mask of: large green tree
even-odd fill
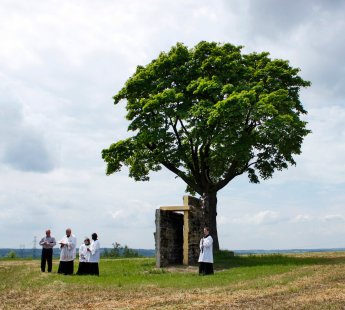
[[[115,105],[123,99],[127,101],[127,118],[130,122],[128,130],[134,133],[130,138],[115,142],[101,153],[107,165],[107,175],[120,171],[123,165],[129,166],[129,176],[138,181],[149,181],[149,171],[158,171],[164,166],[187,184],[187,191],[193,194],[197,193],[206,196],[205,224],[211,228],[215,249],[219,249],[216,218],[217,214],[217,193],[238,175],[247,174],[251,183],[259,183],[259,179],[269,179],[276,170],[281,170],[296,164],[293,156],[300,153],[303,139],[310,132],[306,127],[306,122],[301,119],[302,114],[306,114],[299,97],[300,88],[309,86],[310,82],[303,80],[298,74],[300,69],[291,67],[288,61],[269,58],[268,52],[244,54],[241,46],[204,41],[189,50],[184,44],[178,43],[168,53],[162,52],[158,57],[146,66],[138,66],[135,73],[127,81],[122,89],[114,97]]]

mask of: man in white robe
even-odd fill
[[[205,227],[203,233],[204,231],[204,236],[200,241],[200,253],[198,263],[199,261],[199,274],[202,275],[214,274],[213,267],[213,238],[210,236],[208,227]]]
[[[98,239],[98,237],[96,233],[93,233],[92,236],[92,241],[89,249],[88,250],[90,253],[89,264],[90,270],[90,274],[97,275],[98,277],[99,273],[99,269],[100,251],[100,243]]]
[[[70,228],[66,228],[66,235],[59,241],[60,247],[60,261],[59,265],[58,272],[65,275],[69,275],[73,274],[74,268],[74,260],[76,257],[76,245],[77,241],[75,236],[72,233]]]

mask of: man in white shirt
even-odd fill
[[[100,245],[97,234],[93,232],[92,237],[92,241],[89,249],[88,250],[90,253],[89,264],[90,262],[89,268],[90,274],[99,276],[99,270],[100,250]]]
[[[51,236],[51,232],[49,228],[47,231],[46,229],[46,236],[41,239],[39,243],[42,247],[41,262],[41,271],[45,273],[45,268],[47,262],[48,268],[48,272],[52,272],[52,268],[53,248],[56,244],[56,241],[54,237]]]
[[[74,268],[74,260],[76,257],[76,245],[77,241],[75,236],[72,233],[70,228],[66,228],[66,235],[59,241],[60,247],[60,261],[59,265],[58,272],[65,275],[69,275],[73,274]]]

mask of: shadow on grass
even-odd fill
[[[312,256],[314,257],[307,256],[303,257],[284,254],[285,255],[280,254],[246,255],[231,255],[231,251],[220,251],[215,254],[214,261],[215,261],[214,265],[215,269],[226,269],[238,267],[274,265],[301,265],[324,265],[341,264],[345,264],[345,257],[324,257]]]

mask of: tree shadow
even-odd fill
[[[264,266],[281,265],[291,265],[295,266],[312,265],[328,265],[345,264],[345,255],[339,256],[341,255],[331,256],[319,255],[316,253],[311,256],[306,255],[306,256],[283,254],[260,254],[238,255],[234,255],[229,251],[220,251],[215,253],[214,264],[214,269],[227,269],[239,267]]]

